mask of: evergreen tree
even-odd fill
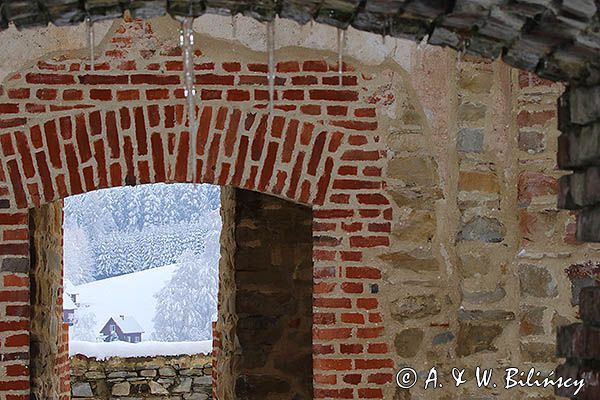
[[[212,321],[216,319],[218,274],[215,260],[211,260],[210,254],[203,253],[201,258],[191,251],[187,250],[181,256],[178,268],[170,281],[157,295],[157,305],[154,320],[154,340],[163,341],[194,341],[207,340],[212,337]]]

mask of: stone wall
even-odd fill
[[[310,208],[251,191],[226,189],[222,195],[223,228],[219,319],[217,323],[221,345],[218,360],[218,386],[216,390],[219,399],[311,399],[313,390],[312,365],[312,213]]]
[[[212,357],[204,355],[189,355],[162,357],[124,358],[113,357],[106,360],[99,360],[78,355],[70,359],[71,365],[71,399],[142,399],[155,400],[167,398],[173,400],[206,400],[212,398]]]
[[[68,399],[69,387],[68,336],[68,328],[63,322],[62,299],[62,275],[63,271],[62,254],[62,201],[58,201],[30,211],[31,257],[32,267],[30,276],[31,294],[31,314],[30,351],[31,395],[33,400],[61,400]],[[15,337],[12,341],[16,341],[20,339]]]
[[[86,54],[72,52],[48,56],[9,76],[1,90],[0,147],[1,318],[0,399],[23,399],[29,394],[28,342],[13,346],[11,337],[29,335],[28,290],[14,288],[29,275],[27,209],[76,193],[125,184],[171,181],[199,181],[252,189],[313,206],[313,315],[313,382],[315,398],[430,398],[418,389],[397,391],[393,373],[407,364],[424,372],[433,365],[496,368],[514,364],[552,369],[558,362],[552,351],[556,327],[576,320],[580,286],[596,284],[598,248],[576,242],[574,215],[556,208],[557,179],[562,175],[556,167],[557,118],[570,133],[561,137],[560,167],[582,155],[585,165],[572,166],[580,172],[560,181],[561,206],[586,207],[578,237],[593,239],[595,169],[595,138],[597,89],[571,90],[562,98],[559,119],[555,107],[563,87],[517,71],[499,62],[489,62],[444,50],[399,44],[396,60],[369,67],[351,59],[340,88],[334,54],[294,48],[278,51],[276,119],[268,119],[265,55],[202,36],[197,59],[201,154],[194,155],[195,169],[188,165],[189,150],[181,83],[180,50],[175,43],[176,25],[162,20],[146,23],[130,20],[114,25],[98,53],[96,72],[90,74]],[[223,360],[235,369],[237,301],[235,295],[220,307],[229,329],[219,332]],[[440,398],[468,397],[513,398],[515,393],[465,388],[439,390]],[[518,391],[521,398],[552,398],[550,391]],[[217,381],[232,379],[222,386],[234,390],[234,375],[222,374]],[[235,243],[234,232],[226,232],[224,241]],[[229,274],[225,286],[234,285],[237,277]],[[227,257],[234,266],[234,252]]]

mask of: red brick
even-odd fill
[[[286,61],[284,62],[279,62],[277,65],[276,69],[278,72],[285,73],[298,72],[300,71],[300,67],[298,62],[296,61]]]
[[[311,85],[315,85],[318,83],[318,79],[314,76],[294,76],[296,77],[292,77],[292,84],[295,86],[299,86],[306,85],[304,86]]]
[[[346,267],[346,277],[354,279],[381,279],[381,273],[379,269],[370,267]]]
[[[359,388],[358,390],[359,398],[371,398],[382,399],[383,397],[383,393],[382,389],[378,388],[374,389],[375,388]]]
[[[226,62],[222,64],[223,69],[227,72],[237,72],[241,71],[241,64],[238,62]]]
[[[240,90],[235,89],[237,90],[232,89],[227,91],[227,100],[230,101],[246,101],[250,100],[250,91]]]
[[[342,285],[342,290],[346,293],[363,293],[364,289],[362,283],[346,282],[345,281]]]
[[[303,64],[303,69],[304,71],[317,72],[327,72],[329,68],[328,67],[327,63],[323,60],[318,60],[320,61],[305,61]]]
[[[317,340],[323,340],[346,339],[352,337],[352,328],[337,328],[327,329],[317,328],[313,328],[313,338]]]
[[[285,135],[285,139],[283,147],[282,158],[282,162],[286,163],[290,162],[292,157],[296,141],[299,123],[299,121],[294,119],[289,122],[287,130]]]
[[[354,398],[352,389],[326,389],[314,388],[314,397],[317,399],[325,398],[326,399],[352,399]]]
[[[357,194],[357,197],[359,204],[376,205],[388,205],[389,203],[388,199],[384,196],[380,194]]]
[[[9,89],[8,92],[8,97],[11,99],[25,99],[29,98],[30,94],[30,89],[28,88],[18,88],[14,89]]]
[[[168,85],[180,85],[180,79],[179,75],[170,75],[148,74],[137,74],[131,76],[131,84],[136,85],[148,84],[153,85],[159,86]]]
[[[314,89],[309,91],[310,99],[314,100],[333,101],[356,101],[359,99],[358,92],[350,90],[332,90]]]
[[[200,75],[196,75],[196,84],[201,85],[218,85],[233,86],[235,77],[232,75],[227,75],[205,74]]]
[[[337,383],[337,379],[336,375],[315,374],[313,378],[315,383],[329,385],[333,385]],[[333,353],[333,348],[332,351]],[[319,353],[322,354],[324,353]]]
[[[335,324],[336,320],[335,315],[334,313],[314,313],[313,316],[313,323],[317,325],[330,325]]]
[[[376,327],[374,328],[359,328],[357,331],[357,337],[360,338],[368,338],[366,339],[376,338],[382,336],[384,329],[383,327]]]
[[[167,89],[150,89],[146,90],[146,96],[147,100],[165,100],[169,99],[169,90]]]
[[[346,106],[328,106],[327,109],[327,114],[331,116],[346,116],[348,111],[348,107]]]
[[[84,75],[79,77],[81,84],[88,85],[107,85],[105,86],[114,85],[124,85],[128,84],[129,80],[128,75]]]
[[[5,341],[6,346],[9,347],[17,347],[28,346],[29,344],[29,335],[27,334],[18,334],[20,335],[15,335],[7,337]]]
[[[24,132],[15,132],[15,138],[17,149],[18,150],[25,175],[26,178],[31,178],[35,175],[35,171],[34,167],[33,160],[28,142]]]
[[[359,344],[340,344],[340,352],[343,354],[358,354],[363,352],[363,345]]]
[[[259,191],[264,192],[267,188],[269,186],[273,171],[279,145],[275,142],[268,143],[267,154],[263,166],[261,173],[258,189]]]
[[[322,370],[339,371],[350,370],[352,367],[352,360],[348,359],[321,359],[315,358],[313,361],[313,368],[316,370]]]
[[[13,377],[18,376],[29,376],[29,370],[27,366],[25,365],[15,364],[13,365],[7,365],[6,368],[6,372],[7,376]],[[8,345],[8,343],[9,338],[7,338],[7,346],[12,347]],[[16,346],[11,346],[14,347],[18,347]],[[25,344],[26,345],[29,343]]]
[[[59,85],[63,85],[74,84],[75,80],[72,75],[58,74],[31,73],[30,73],[26,74],[26,82],[32,84],[36,84]]]
[[[313,344],[313,354],[333,354],[335,351],[333,346],[331,345]]]
[[[263,64],[251,63],[247,66],[249,71],[254,72],[267,73],[268,71],[268,66],[267,64]]]
[[[85,163],[92,158],[92,155],[90,143],[84,116],[83,114],[80,114],[75,117],[75,131],[79,153],[80,154],[82,163]]]
[[[356,324],[364,324],[365,320],[364,315],[363,315],[359,313],[342,313],[341,316],[341,321],[345,323]]]
[[[315,307],[327,308],[351,308],[351,300],[346,298],[315,298],[313,303]]]
[[[120,101],[129,101],[138,100],[140,99],[140,95],[138,90],[118,90],[117,93],[117,100]]]
[[[355,369],[374,369],[393,368],[394,364],[393,360],[387,359],[372,359],[364,360],[357,359],[355,362]]]
[[[378,302],[377,298],[361,298],[357,299],[357,307],[361,309],[365,309],[370,310],[374,309],[378,307]]]
[[[0,103],[0,113],[3,114],[14,114],[19,112],[19,105],[17,104],[2,103],[1,105]]]
[[[93,89],[91,90],[90,91],[90,98],[94,100],[107,101],[113,100],[112,99],[112,91],[109,89]]]
[[[389,351],[388,346],[386,343],[372,343],[368,345],[368,352],[374,354],[383,354],[388,352]]]
[[[320,115],[321,113],[321,107],[318,105],[304,105],[300,107],[301,112],[307,115]]]
[[[4,290],[0,291],[0,302],[29,302],[29,289],[26,290]]]

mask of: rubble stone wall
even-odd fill
[[[125,358],[113,357],[103,361],[79,355],[71,358],[71,399],[133,399],[156,400],[160,399],[183,400],[203,400],[212,399],[212,360],[210,356],[204,355],[192,355],[133,358]]]

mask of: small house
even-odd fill
[[[72,300],[71,296],[67,295],[63,295],[63,322],[71,326],[75,323],[75,311],[77,308],[76,304]]]
[[[105,338],[104,342],[121,341],[132,343],[141,343],[143,330],[134,317],[121,315],[118,317],[111,317],[100,331],[100,334]]]

